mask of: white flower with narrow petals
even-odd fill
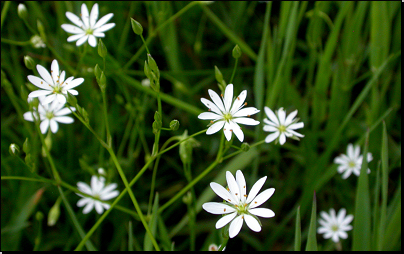
[[[318,220],[321,226],[317,229],[318,234],[324,234],[323,238],[327,239],[331,238],[335,243],[339,242],[339,238],[346,239],[348,235],[346,231],[352,230],[352,226],[348,224],[350,224],[354,217],[353,215],[346,215],[346,209],[341,208],[337,216],[334,209],[332,207],[329,214],[323,211],[320,214],[322,218]]]
[[[62,24],[61,26],[65,31],[74,35],[67,38],[67,42],[77,41],[75,46],[80,46],[88,40],[89,45],[93,47],[97,46],[97,41],[96,37],[105,37],[104,33],[114,27],[116,23],[111,23],[105,24],[113,17],[114,13],[110,13],[104,16],[97,22],[99,14],[99,9],[97,2],[93,6],[90,14],[85,4],[82,4],[80,18],[74,14],[70,12],[66,12],[66,17],[77,26],[69,24]]]
[[[200,119],[207,120],[211,120],[212,125],[208,129],[205,134],[209,135],[214,134],[223,128],[224,134],[227,140],[230,141],[233,132],[242,143],[245,138],[243,132],[238,124],[253,125],[258,125],[260,122],[248,117],[261,111],[253,107],[242,108],[248,103],[244,103],[248,92],[245,90],[240,93],[240,95],[235,98],[233,103],[233,84],[229,84],[226,88],[222,99],[217,93],[210,89],[208,91],[212,101],[204,98],[201,98],[202,103],[207,106],[210,112],[201,113],[198,117]]]
[[[85,183],[81,182],[77,182],[78,189],[82,192],[97,198],[101,200],[109,200],[119,195],[119,191],[113,189],[117,187],[116,183],[105,185],[105,178],[101,176],[99,177],[93,175],[91,179],[91,187]],[[82,195],[78,193],[75,193],[79,196],[83,198],[77,202],[77,207],[81,207],[85,206],[83,210],[83,214],[87,214],[95,207],[96,212],[99,214],[103,213],[104,209],[108,210],[110,207],[110,205],[102,202]]]
[[[45,104],[41,103],[46,99],[44,96],[39,97],[40,102],[38,105],[39,120],[41,121],[40,128],[42,133],[44,134],[48,131],[49,127],[53,133],[57,132],[59,127],[58,122],[60,123],[69,124],[74,122],[74,119],[65,115],[71,113],[70,109],[73,111],[77,110],[73,107],[67,108],[62,104],[55,100],[50,104]],[[33,116],[37,118],[36,112],[29,111],[23,114],[24,119],[28,121],[34,121]]]
[[[275,190],[274,188],[269,188],[257,195],[264,184],[266,180],[266,176],[258,180],[253,186],[248,196],[246,194],[246,183],[242,172],[239,169],[236,173],[236,179],[228,170],[226,173],[226,178],[228,186],[228,189],[214,182],[210,183],[212,190],[220,197],[226,201],[226,203],[208,202],[203,204],[203,209],[209,213],[226,215],[219,219],[216,224],[216,230],[230,223],[229,230],[229,234],[230,238],[234,238],[238,234],[242,227],[244,220],[250,229],[256,232],[261,231],[261,222],[256,216],[267,218],[275,217],[275,213],[271,210],[266,208],[256,208],[268,200],[273,194]]]
[[[352,144],[348,144],[347,151],[347,155],[343,154],[342,154],[334,159],[334,163],[339,164],[338,169],[337,169],[339,173],[343,173],[342,178],[345,179],[347,178],[353,173],[358,176],[360,175],[360,172],[362,164],[363,159],[363,155],[360,155],[360,146],[356,144],[355,148]],[[367,161],[369,162],[373,160],[372,154],[368,152],[367,157]],[[368,168],[366,173],[370,173],[370,169]]]
[[[299,129],[304,127],[304,123],[302,122],[297,123],[298,119],[294,119],[298,111],[296,110],[291,113],[286,117],[286,112],[282,107],[278,110],[276,115],[270,108],[265,106],[264,109],[266,114],[269,119],[264,118],[266,119],[262,120],[268,125],[264,125],[263,130],[267,132],[273,132],[266,137],[265,140],[266,143],[269,143],[277,139],[282,146],[286,141],[286,137],[292,138],[298,140],[299,140],[299,137],[304,137],[304,135],[296,132],[295,129]]]
[[[40,103],[47,104],[55,100],[59,102],[64,105],[66,102],[67,91],[73,95],[78,95],[78,92],[72,88],[79,86],[84,80],[83,78],[74,79],[74,76],[70,77],[65,80],[66,75],[65,71],[60,71],[59,66],[57,60],[53,60],[51,66],[51,74],[41,65],[37,65],[37,69],[39,74],[41,78],[31,75],[27,77],[30,82],[34,85],[42,89],[34,91],[29,94],[29,98],[39,97],[42,96],[47,95],[45,99]]]

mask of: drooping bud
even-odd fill
[[[27,68],[31,70],[33,70],[35,67],[35,63],[33,59],[29,56],[24,56],[24,63]]]
[[[178,120],[175,119],[171,121],[170,124],[170,129],[174,131],[177,130],[178,130],[180,124]]]
[[[28,17],[28,12],[26,6],[24,4],[20,3],[18,6],[18,7],[17,11],[20,18],[24,20]]]
[[[9,150],[10,154],[13,156],[18,156],[20,152],[20,150],[19,146],[14,143],[12,143],[11,145],[10,143]]]

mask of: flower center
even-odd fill
[[[94,30],[90,28],[89,28],[87,29],[86,29],[85,33],[86,31],[86,35],[92,35]]]
[[[339,228],[338,225],[332,225],[331,229],[333,232],[337,232]]]
[[[236,206],[238,214],[238,215],[247,214],[248,214],[248,210],[247,205],[246,203],[240,203],[240,204]]]
[[[53,112],[47,112],[46,114],[46,118],[51,119],[55,116],[54,115]]]
[[[227,114],[223,114],[225,115],[223,116],[225,121],[229,122],[232,118],[233,120],[233,118],[232,114],[228,113],[225,113]]]
[[[356,165],[357,164],[353,161],[350,161],[348,164],[348,165],[350,168],[354,168]]]
[[[286,131],[286,126],[282,125],[281,124],[278,128],[280,133],[282,133]]]

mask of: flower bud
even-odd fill
[[[232,52],[232,56],[236,59],[240,57],[242,53],[240,47],[237,45],[236,45],[233,50]]]
[[[132,18],[131,17],[131,22],[132,28],[135,34],[140,35],[142,34],[143,30],[143,28],[141,24]]]
[[[170,124],[170,129],[174,131],[177,130],[178,130],[180,124],[178,120],[175,119],[171,121]]]
[[[243,144],[242,142],[241,149],[245,152],[246,152],[250,149],[250,145],[248,143],[244,142]]]
[[[36,220],[41,221],[42,221],[42,220],[44,216],[42,212],[41,211],[37,211],[37,212],[35,216]]]
[[[25,20],[28,16],[28,14],[26,6],[23,4],[19,4],[18,6],[17,13],[18,11],[18,15],[21,19]]]
[[[11,145],[10,143],[9,150],[10,154],[13,156],[18,156],[20,152],[20,150],[19,146],[13,143]]]
[[[47,225],[50,226],[54,226],[58,220],[58,219],[60,215],[60,205],[61,199],[58,198],[57,200],[50,210],[49,209]]]
[[[104,92],[105,94],[106,84],[106,77],[103,71],[102,70],[98,83],[103,94]]]
[[[148,63],[150,68],[154,73],[157,77],[158,80],[160,77],[160,73],[157,65],[155,61],[151,55],[149,54],[147,55],[148,59]]]
[[[148,64],[146,60],[145,59],[144,71],[145,75],[149,78],[150,81],[152,79],[151,75],[151,71]]]
[[[182,198],[182,200],[185,204],[190,205],[192,202],[192,196],[190,191],[188,191]]]
[[[99,66],[98,65],[97,63],[96,66],[94,68],[94,73],[96,77],[98,83],[99,78],[100,80],[101,72],[102,72]]]
[[[46,45],[42,39],[42,37],[36,34],[34,35],[30,38],[30,42],[33,47],[36,48],[45,48],[46,46]]]
[[[103,40],[99,39],[98,50],[98,54],[103,58],[105,58],[107,54],[107,49],[105,45],[102,41]]]
[[[31,146],[28,138],[26,138],[25,142],[23,144],[23,151],[27,154],[29,154],[31,149]]]
[[[33,70],[35,67],[35,63],[33,59],[29,56],[24,56],[24,63],[27,68],[31,70]]]

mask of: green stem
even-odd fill
[[[107,136],[107,143],[110,148],[112,144],[112,138],[110,132],[108,120],[107,107],[106,102],[107,104],[105,92],[106,91],[102,91],[103,107],[103,111],[105,124],[106,128]]]
[[[9,39],[1,38],[1,42],[3,42],[9,44],[20,46],[26,46],[30,44],[31,43],[30,40],[22,42],[18,41],[11,40]]]
[[[3,4],[3,8],[1,12],[1,30],[3,25],[3,24],[8,12],[8,10],[10,6],[11,1],[5,1],[4,6]]]
[[[236,71],[238,62],[238,58],[236,58],[235,61],[235,63],[232,74],[229,84],[232,84],[234,76],[235,76]]]
[[[222,251],[226,246],[229,239],[230,238],[226,237],[218,250],[218,251]]]
[[[146,49],[147,53],[151,55],[146,43],[142,34],[140,34],[140,36]]]
[[[87,53],[87,49],[88,47],[87,43],[85,43],[83,53],[82,53],[78,62],[76,66],[76,69],[73,75],[77,75],[77,74],[79,71],[80,66],[83,60]]]

